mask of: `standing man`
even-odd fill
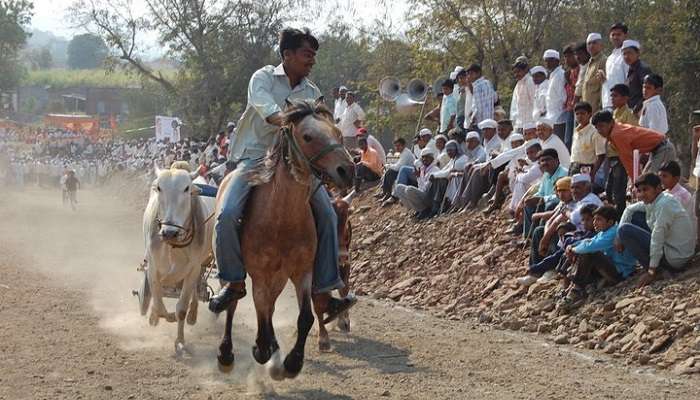
[[[606,58],[602,52],[603,48],[602,37],[599,33],[590,33],[587,38],[587,49],[591,57],[585,74],[582,81],[582,100],[591,104],[594,113],[601,109],[602,90],[603,84],[606,80],[605,72]]]
[[[340,121],[339,125],[343,138],[343,144],[348,151],[351,152],[357,148],[357,140],[356,136],[358,128],[362,127],[365,118],[365,114],[361,107],[355,101],[355,96],[354,92],[347,91],[345,98],[347,105]]]
[[[456,79],[456,92],[457,100],[456,127],[462,130],[464,129],[465,122],[469,116],[466,112],[467,108],[471,112],[472,98],[472,94],[466,70],[462,66],[457,66],[454,72]]]
[[[543,58],[547,69],[549,73],[549,85],[546,94],[546,117],[554,122],[554,132],[563,142],[565,139],[565,129],[566,125],[565,106],[567,96],[565,87],[566,80],[564,71],[560,64],[560,56],[558,51],[550,49],[544,52]]]
[[[628,176],[624,166],[620,161],[619,154],[614,145],[606,141],[606,156],[608,160],[608,172],[606,186],[606,192],[609,196],[617,211],[618,219],[622,214],[626,206],[626,194],[627,190]],[[613,118],[616,123],[638,126],[638,120],[628,105],[629,95],[629,88],[624,84],[617,84],[611,88],[611,98],[613,109]]]
[[[530,71],[530,73],[536,86],[535,98],[532,117],[535,122],[542,118],[544,118],[546,114],[546,98],[549,82],[547,78],[547,72],[545,68],[541,66],[535,66]]]
[[[213,243],[215,259],[219,270],[218,276],[222,283],[222,289],[210,300],[209,309],[216,314],[226,310],[232,302],[246,296],[245,283],[246,273],[242,258],[239,235],[241,219],[251,188],[247,175],[265,156],[283,122],[282,111],[287,100],[321,100],[321,91],[307,78],[315,62],[315,56],[319,46],[317,39],[307,30],[285,29],[279,35],[279,52],[282,62],[277,66],[268,65],[256,71],[251,78],[248,89],[248,104],[240,119],[236,136],[232,145],[231,158],[238,165],[230,175],[230,181],[226,191],[222,193],[221,206],[216,212]],[[315,190],[310,201],[315,220],[318,244],[313,273],[314,296],[318,296],[328,303],[330,317],[336,316],[353,305],[356,300],[351,296],[341,299],[331,298],[330,291],[345,287],[339,275],[338,256],[337,218],[326,190]]]
[[[450,79],[446,79],[442,84],[443,96],[440,111],[440,125],[438,134],[447,135],[448,131],[454,127],[455,120],[457,112],[457,100],[454,95],[454,82]]]
[[[345,86],[341,86],[338,88],[334,88],[333,94],[334,98],[334,118],[336,123],[339,123],[347,107],[346,98],[347,93],[347,89]]]
[[[497,99],[497,95],[490,81],[486,79],[482,76],[482,67],[478,64],[472,64],[467,69],[467,73],[473,89],[473,100],[471,126],[475,128],[482,120],[494,118],[494,109]]]
[[[570,149],[572,144],[573,132],[575,125],[574,120],[573,109],[575,105],[575,89],[579,74],[581,68],[575,56],[574,46],[576,45],[570,44],[563,49],[564,63],[566,67],[565,74],[565,82],[566,100],[564,110],[564,118],[566,122],[564,141],[566,146]]]
[[[629,67],[625,62],[623,56],[622,47],[624,42],[627,38],[628,28],[625,24],[618,22],[611,26],[609,30],[609,39],[613,46],[613,50],[606,60],[605,67],[606,78],[602,92],[602,108],[611,110],[612,106],[609,94],[610,89],[617,84],[626,82]]]
[[[577,44],[574,50],[574,55],[579,66],[579,70],[577,78],[575,85],[575,94],[574,105],[580,101],[581,101],[583,90],[583,79],[586,73],[590,59],[590,55],[588,52],[586,42],[582,42]]]
[[[665,134],[668,132],[668,119],[666,109],[660,97],[663,87],[663,79],[660,75],[652,73],[644,77],[643,88],[643,94],[644,100],[639,121],[639,125]]]
[[[517,82],[513,91],[510,109],[510,118],[513,122],[513,128],[517,131],[522,131],[523,125],[527,123],[534,123],[533,116],[533,112],[537,87],[532,77],[529,72],[528,66],[526,62],[519,61],[515,63],[512,69],[513,75]]]
[[[624,83],[629,87],[630,95],[628,105],[636,115],[641,111],[643,99],[643,83],[644,77],[652,73],[651,69],[647,64],[640,60],[640,43],[634,40],[625,40],[622,46],[623,59],[628,66],[628,73]]]

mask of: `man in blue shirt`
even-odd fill
[[[217,211],[213,244],[216,261],[219,272],[218,276],[224,283],[219,293],[210,300],[209,309],[216,313],[226,310],[232,302],[246,296],[245,283],[246,272],[243,263],[239,238],[240,222],[251,187],[246,173],[260,162],[273,142],[283,122],[282,112],[286,102],[293,100],[321,100],[321,91],[307,78],[315,62],[315,56],[319,46],[317,39],[308,30],[286,29],[280,34],[279,53],[283,62],[276,67],[268,65],[255,72],[251,78],[248,90],[248,104],[238,124],[237,133],[231,146],[229,158],[237,163],[237,167],[231,174],[231,181],[222,196],[221,207]],[[338,253],[337,218],[326,190],[322,189],[315,191],[310,201],[316,224],[318,243],[313,275],[314,294],[323,293],[328,302],[329,317],[333,317],[352,306],[356,302],[353,296],[342,299],[328,298],[327,292],[344,287],[339,274]]]

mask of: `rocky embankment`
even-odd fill
[[[673,276],[668,275],[648,287],[637,289],[637,275],[614,287],[601,289],[588,288],[588,300],[581,307],[566,312],[555,306],[559,283],[535,284],[527,288],[518,286],[515,279],[526,273],[528,249],[519,238],[504,233],[508,227],[504,216],[496,215],[485,217],[479,212],[469,214],[441,216],[428,221],[418,222],[410,218],[408,211],[398,205],[383,210],[369,194],[365,194],[354,202],[352,258],[352,284],[356,293],[395,301],[410,307],[427,310],[439,316],[456,320],[471,318],[506,329],[540,333],[558,344],[598,350],[637,365],[648,365],[682,374],[700,373],[700,259],[696,259],[689,271]]]

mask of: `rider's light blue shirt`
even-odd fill
[[[239,121],[230,151],[230,159],[237,161],[244,159],[258,159],[264,157],[268,148],[272,143],[279,127],[266,122],[266,118],[285,109],[285,100],[318,100],[321,96],[321,92],[311,81],[305,78],[295,87],[291,88],[289,80],[281,63],[276,67],[269,65],[258,70],[252,75],[248,89],[248,104]]]

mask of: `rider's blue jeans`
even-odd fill
[[[231,172],[232,176],[222,200],[222,206],[215,225],[214,242],[216,263],[219,271],[218,278],[228,282],[240,282],[245,280],[246,273],[242,258],[240,239],[241,218],[251,187],[245,175],[256,163],[252,160],[242,160],[235,170]],[[337,230],[337,216],[332,206],[330,197],[324,188],[320,187],[314,194],[310,201],[315,220],[318,242],[313,274],[313,284],[315,292],[325,292],[345,287],[340,277],[338,261],[339,254]],[[318,185],[316,180],[313,185]]]

